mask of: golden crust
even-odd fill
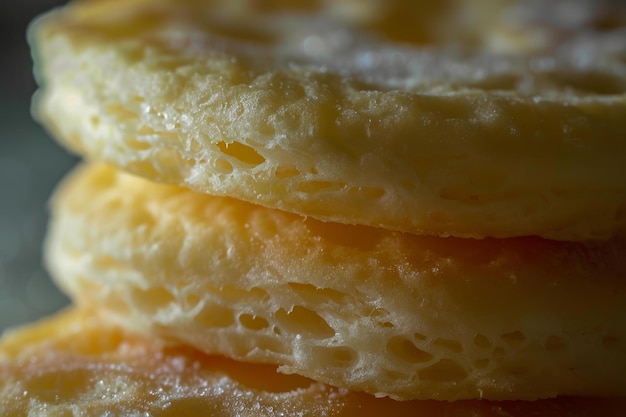
[[[475,240],[418,236],[365,227],[326,223],[230,199],[199,194],[181,188],[155,184],[102,165],[85,167],[66,182],[55,198],[46,260],[59,285],[79,304],[99,306],[120,324],[151,334],[186,342],[209,353],[220,353],[239,360],[274,363],[284,372],[295,372],[333,385],[401,399],[430,398],[451,400],[460,398],[527,399],[565,395],[613,395],[626,393],[626,271],[625,242],[614,241],[596,245],[548,241],[537,238]]]
[[[188,347],[167,345],[122,331],[91,312],[70,310],[43,322],[6,334],[0,342],[0,413],[5,417],[78,415],[119,415],[243,417],[268,417],[281,415],[300,416],[347,416],[494,417],[590,417],[594,416],[617,417],[626,413],[626,400],[617,398],[598,399],[564,398],[531,402],[517,401],[508,402],[462,401],[452,403],[433,401],[400,402],[335,388],[300,377],[278,374],[272,366],[243,364],[215,356],[206,356]]]
[[[37,20],[31,31],[38,78],[43,87],[36,102],[36,116],[70,149],[156,181],[186,186],[200,192],[229,196],[274,208],[341,223],[373,225],[413,233],[471,237],[536,235],[562,240],[603,239],[626,231],[626,124],[626,68],[622,58],[624,51],[623,32],[610,31],[549,45],[539,55],[464,55],[438,48],[419,49],[362,38],[327,18],[316,20],[310,14],[289,19],[270,8],[254,19],[226,8],[218,13],[196,1],[136,0],[122,5],[116,1],[80,2]]]

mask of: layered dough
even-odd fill
[[[481,40],[447,50],[433,33],[427,46],[385,42],[404,35],[392,33],[393,23],[406,3],[304,2],[301,10],[279,9],[280,0],[254,13],[245,12],[250,2],[148,0],[78,2],[37,20],[30,32],[40,90],[35,113],[63,144],[88,158],[99,159],[152,180],[184,186],[202,193],[226,196],[327,221],[375,226],[412,233],[466,237],[505,237],[535,235],[561,240],[596,240],[624,234],[626,227],[626,104],[625,34],[618,19],[586,22],[590,26],[604,22],[603,31],[588,31],[580,38],[566,28],[545,34],[540,42],[531,39],[542,8],[530,9],[528,22],[515,26],[498,17],[496,26],[470,25],[485,28],[484,39],[502,39],[497,48]],[[423,11],[418,2],[403,18],[411,20]],[[484,10],[510,2],[483,2]],[[423,15],[441,16],[434,5]],[[447,34],[459,41],[463,32]]]
[[[564,398],[531,402],[515,401],[510,402],[464,401],[453,403],[430,401],[399,402],[335,388],[301,377],[278,374],[272,366],[243,364],[217,356],[207,356],[195,350],[178,345],[168,345],[123,331],[92,312],[71,310],[6,335],[0,342],[0,413],[5,417],[37,417],[93,415],[219,417],[270,417],[280,415],[311,417],[387,416],[452,417],[526,417],[530,415],[538,417],[618,417],[626,413],[626,399],[604,399]]]
[[[531,399],[564,395],[626,395],[626,272],[625,243],[617,240],[594,245],[550,241],[534,238],[476,240],[419,236],[366,227],[327,223],[226,198],[198,194],[182,188],[151,183],[101,164],[84,167],[65,182],[54,199],[51,226],[47,244],[47,263],[58,284],[81,306],[97,306],[113,321],[153,336],[184,342],[211,354],[218,353],[238,360],[277,364],[282,372],[299,374],[337,386],[403,400],[421,398],[455,400],[464,398]]]

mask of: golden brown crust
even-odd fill
[[[181,188],[154,184],[101,165],[80,169],[60,190],[55,198],[48,248],[48,264],[59,285],[81,305],[98,305],[121,324],[163,337],[184,341],[211,353],[221,353],[240,360],[279,364],[284,372],[295,372],[335,385],[403,399],[420,398],[456,399],[461,398],[525,399],[567,394],[609,395],[624,394],[626,370],[626,273],[625,242],[614,241],[596,245],[548,241],[536,238],[470,240],[418,236],[365,227],[320,222],[226,198],[197,194]]]
[[[5,417],[29,416],[33,417],[115,415],[243,417],[308,416],[349,417],[402,416],[437,417],[617,417],[626,413],[626,400],[617,398],[599,399],[565,398],[527,402],[460,401],[455,403],[432,401],[399,402],[335,388],[300,377],[280,374],[271,366],[245,364],[214,356],[207,356],[187,347],[167,345],[129,333],[115,327],[92,312],[70,310],[44,321],[4,335],[0,343],[0,413]]]
[[[30,32],[42,90],[37,101],[37,116],[69,148],[90,158],[101,159],[145,177],[336,222],[364,224],[417,233],[471,237],[536,235],[563,240],[603,239],[626,231],[626,124],[626,72],[623,33],[610,31],[547,46],[537,55],[466,55],[441,49],[419,49],[354,37],[327,18],[317,21],[309,15],[278,21],[276,9],[267,11],[254,21],[231,10],[219,25],[213,12],[196,1],[138,0],[128,3],[97,1],[75,5],[40,19]]]

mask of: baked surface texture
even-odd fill
[[[162,338],[186,342],[208,353],[219,353],[241,361],[273,363],[284,373],[296,373],[337,386],[400,399],[429,398],[451,400],[464,398],[531,399],[561,395],[626,395],[626,261],[623,242],[613,241],[592,245],[528,238],[479,240],[420,236],[374,228],[327,223],[227,198],[200,194],[178,187],[155,184],[100,164],[82,168],[63,185],[54,199],[51,226],[47,244],[47,263],[57,282],[80,306],[97,306],[122,325]]]
[[[76,3],[42,17],[30,28],[37,76],[41,87],[34,105],[36,117],[68,148],[89,158],[102,160],[152,180],[184,186],[199,192],[235,198],[328,221],[376,226],[419,234],[467,237],[505,237],[535,235],[560,240],[595,240],[624,234],[626,227],[626,66],[623,22],[606,20],[604,31],[574,30],[569,26],[542,31],[542,41],[532,41],[543,9],[529,7],[528,22],[507,26],[505,19],[483,35],[503,45],[488,46],[484,41],[472,41],[468,51],[435,43],[422,46],[391,32],[393,19],[402,13],[392,6],[380,13],[382,23],[376,23],[375,2],[366,12],[350,9],[351,2],[339,2],[327,12],[282,9],[276,5],[252,14],[223,6],[229,2],[96,0]],[[427,42],[438,42],[438,35],[425,34]],[[415,43],[392,43],[389,39],[410,41]],[[483,2],[487,9],[499,2]]]
[[[0,342],[0,413],[5,417],[31,416],[36,417],[115,415],[134,416],[272,417],[281,415],[298,416],[342,416],[495,417],[596,417],[619,417],[626,413],[626,400],[617,398],[601,399],[566,398],[526,402],[459,401],[454,403],[433,401],[400,402],[335,388],[301,377],[278,374],[272,366],[245,364],[214,356],[208,356],[187,347],[168,345],[125,332],[92,313],[71,310],[5,335]]]

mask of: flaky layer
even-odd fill
[[[600,415],[607,417],[622,416],[626,410],[626,400],[617,398],[607,399],[566,398],[528,402],[461,401],[456,403],[429,401],[398,402],[330,387],[301,377],[279,374],[270,366],[243,364],[219,357],[207,356],[185,346],[167,346],[160,342],[124,332],[94,314],[73,310],[8,334],[0,341],[0,413],[5,417],[29,416],[33,417],[114,415],[118,416],[201,416],[210,417],[341,416],[499,417],[503,415],[514,417],[588,417]]]
[[[61,189],[55,198],[46,259],[57,282],[78,304],[98,306],[122,325],[164,338],[183,341],[210,353],[219,353],[243,361],[274,363],[284,372],[301,374],[334,385],[402,399],[429,398],[452,400],[462,398],[529,399],[559,395],[610,395],[626,393],[626,245],[618,240],[594,246],[530,238],[502,240],[422,237],[372,228],[320,222],[226,198],[197,194],[182,188],[154,184],[101,165],[80,169]]]
[[[270,207],[342,223],[371,225],[415,233],[471,237],[537,235],[563,240],[600,239],[623,233],[626,228],[626,103],[626,77],[624,32],[609,30],[579,38],[564,30],[565,41],[548,44],[538,54],[466,54],[436,46],[420,49],[402,44],[383,43],[374,35],[363,35],[315,12],[287,17],[274,7],[251,18],[228,8],[216,10],[199,1],[137,0],[127,3],[103,0],[77,3],[38,20],[30,32],[41,91],[36,102],[36,116],[70,149],[156,181],[182,185],[203,193],[229,196]],[[390,16],[403,16],[402,9],[391,7]],[[375,33],[384,34],[393,26],[386,23]]]

